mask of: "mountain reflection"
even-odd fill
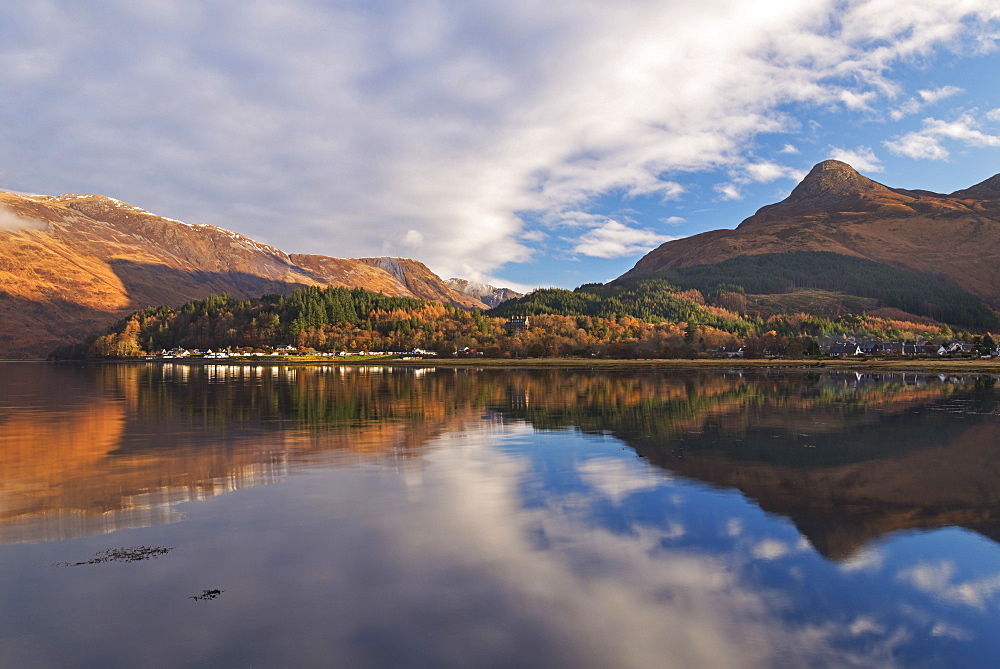
[[[539,427],[576,426],[584,430],[608,432],[632,446],[640,456],[666,470],[717,486],[738,489],[766,511],[787,516],[821,554],[837,560],[853,557],[866,542],[893,531],[961,526],[1000,542],[1000,461],[996,453],[1000,430],[993,379],[892,374],[766,375],[721,374],[623,379],[606,396],[597,388],[583,391],[591,380],[604,387],[599,377],[564,380],[561,402],[526,406],[513,411]],[[549,396],[561,391],[553,386]]]
[[[175,521],[172,505],[247,487],[266,484],[287,473],[291,462],[300,467],[333,457],[389,463],[409,460],[432,438],[469,420],[479,421],[471,377],[453,375],[416,387],[421,370],[390,374],[377,369],[341,369],[234,366],[206,367],[175,365],[105,365],[80,368],[9,365],[0,397],[0,543],[46,541]]]
[[[523,421],[539,429],[572,429],[614,435],[660,468],[713,485],[738,489],[767,511],[787,516],[821,553],[836,560],[853,556],[866,542],[892,531],[958,525],[1000,541],[1000,462],[993,454],[1000,432],[993,379],[883,374],[695,373],[346,368],[167,364],[72,367],[10,364],[0,394],[0,542],[43,541],[174,521],[173,504],[272,482],[296,468],[331,464],[420,467],[420,457],[437,437],[494,421]]]

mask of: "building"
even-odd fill
[[[829,356],[834,357],[857,356],[863,353],[861,346],[853,342],[846,342],[832,345],[829,350]]]
[[[509,319],[503,326],[507,332],[516,332],[528,330],[530,326],[528,317],[524,316],[525,317],[514,317]]]

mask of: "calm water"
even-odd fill
[[[591,372],[161,365],[80,367],[0,363],[0,667],[144,666],[547,667],[996,666],[1000,648],[1000,399],[992,378],[871,374]]]

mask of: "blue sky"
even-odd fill
[[[0,189],[46,194],[101,193],[185,222],[215,224],[293,252],[349,257],[392,254],[420,259],[438,273],[512,286],[572,286],[618,277],[650,249],[669,239],[736,224],[762,206],[783,198],[814,163],[835,156],[886,185],[951,192],[1000,173],[1000,7],[995,0],[701,0],[605,0],[241,1],[196,2],[97,0],[85,2],[0,3]]]

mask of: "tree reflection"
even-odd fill
[[[846,559],[871,539],[895,530],[960,525],[1000,540],[1000,465],[991,454],[1000,436],[994,379],[891,374],[742,372],[602,372],[555,370],[474,370],[359,367],[152,364],[73,367],[10,367],[0,399],[0,485],[6,502],[0,515],[0,541],[18,541],[70,536],[171,520],[171,504],[275,480],[294,468],[323,463],[373,462],[390,467],[420,467],[420,457],[438,437],[489,421],[526,423],[538,430],[570,429],[616,436],[657,467],[717,486],[739,489],[766,510],[788,516],[817,549],[831,558]]]

